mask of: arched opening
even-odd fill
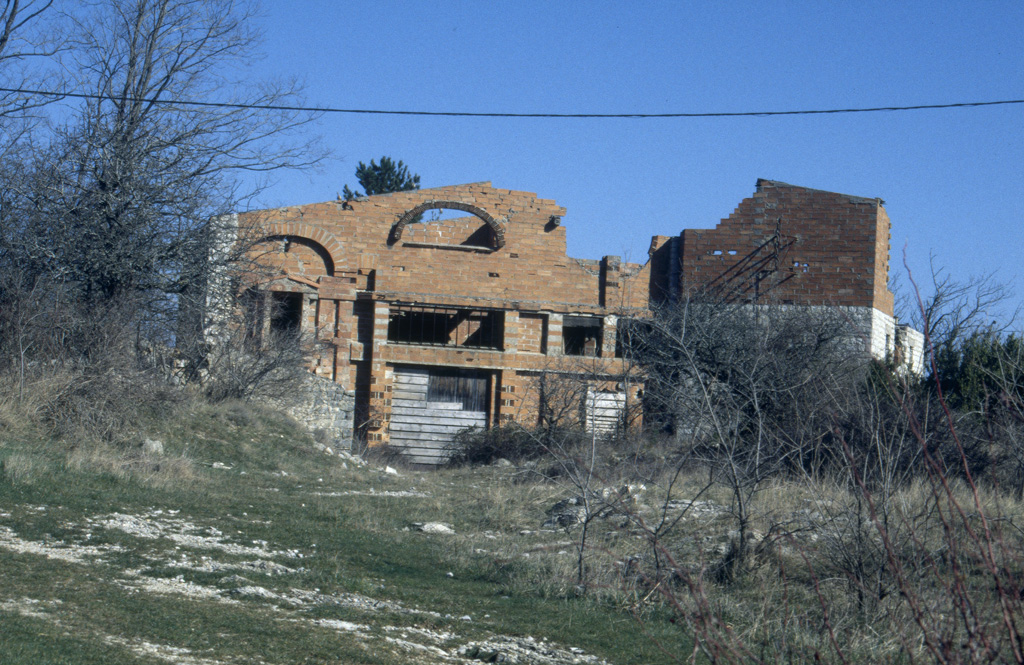
[[[474,205],[456,201],[427,201],[406,212],[392,228],[389,245],[401,241],[405,244],[472,249],[496,250],[504,246],[504,227],[487,212]]]
[[[281,272],[314,280],[322,276],[332,276],[334,272],[334,262],[327,249],[310,239],[292,235],[276,235],[265,238],[254,245],[254,252],[259,263],[266,268],[277,269]]]

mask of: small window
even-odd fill
[[[622,358],[632,356],[631,352],[639,340],[638,336],[633,334],[637,322],[630,319],[620,318],[617,323],[617,329],[615,349],[615,358]]]
[[[564,355],[571,356],[600,357],[601,353],[603,320],[598,317],[572,316],[564,316],[562,334]]]
[[[271,292],[270,329],[272,333],[283,334],[297,334],[301,328],[301,322],[303,294],[286,292]]]

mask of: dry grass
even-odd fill
[[[142,395],[130,409],[111,405],[106,399],[88,406],[89,414],[85,417],[72,403],[82,404],[85,394],[74,396],[76,376],[72,372],[54,369],[43,373],[21,387],[8,376],[0,393],[0,429],[5,439],[32,442],[40,454],[11,453],[4,460],[5,477],[12,483],[31,483],[54,475],[63,469],[78,473],[105,475],[118,480],[132,480],[159,487],[186,486],[195,481],[197,474],[196,464],[185,448],[157,456],[143,454],[141,444],[148,417],[142,414],[147,408],[148,396]],[[174,400],[160,404],[161,416],[172,418],[180,408],[188,408],[183,394]],[[108,430],[112,422],[124,423],[127,417],[135,427],[123,427],[115,437]],[[54,420],[61,420],[64,424],[56,426]]]
[[[509,589],[559,598],[583,594],[632,614],[643,624],[669,612],[710,640],[730,643],[732,661],[757,662],[782,658],[838,660],[838,653],[857,662],[891,662],[926,656],[921,621],[942,623],[955,593],[965,592],[977,605],[977,616],[991,629],[1000,620],[998,597],[991,591],[991,578],[978,558],[980,514],[988,515],[997,557],[1017,578],[1024,570],[1020,555],[1024,504],[989,486],[975,493],[964,481],[950,480],[948,494],[923,477],[885,496],[835,482],[773,479],[752,495],[751,551],[739,576],[729,583],[716,582],[712,573],[734,546],[736,524],[726,488],[708,484],[708,474],[697,467],[677,476],[648,476],[639,501],[588,524],[585,586],[577,582],[577,560],[583,527],[540,530],[545,510],[558,500],[578,493],[581,488],[568,482],[522,482],[522,473],[496,470],[446,471],[426,477],[426,483],[446,487],[429,501],[432,510],[460,527],[460,536],[449,543],[449,556],[469,562],[487,556],[508,579]],[[714,512],[693,511],[674,522],[679,510],[666,510],[666,502],[695,500],[717,507]],[[949,576],[949,548],[969,570],[959,583]],[[924,606],[924,616],[909,603],[910,598]],[[965,628],[952,626],[949,635],[963,634]],[[620,474],[615,484],[630,480]]]
[[[47,471],[48,467],[38,456],[15,452],[5,457],[0,464],[0,474],[8,483],[28,483]]]

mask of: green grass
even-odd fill
[[[437,662],[429,651],[407,649],[386,638],[417,629],[451,634],[451,638],[408,638],[450,653],[458,646],[499,636],[533,636],[617,663],[676,662],[662,651],[690,653],[684,632],[667,621],[648,621],[643,629],[628,612],[599,595],[576,597],[564,581],[534,586],[523,582],[547,568],[508,555],[520,548],[518,530],[537,526],[554,489],[517,485],[493,469],[390,475],[371,467],[342,466],[342,460],[316,451],[310,438],[284,417],[243,405],[179,407],[170,417],[151,416],[146,433],[165,441],[165,455],[147,459],[130,450],[73,445],[22,429],[17,436],[0,436],[0,527],[9,527],[20,541],[61,549],[61,543],[93,546],[103,553],[74,563],[0,545],[0,663],[167,663],[167,654],[183,654],[202,663],[380,663]],[[143,538],[97,524],[111,514],[155,516],[167,528],[159,538]],[[183,544],[176,536],[215,534],[221,544],[297,552],[301,557],[257,556]],[[396,606],[372,612],[342,602],[346,594],[356,594],[422,611],[409,614]],[[158,582],[219,593],[220,598],[197,598],[145,589]],[[427,535],[407,528],[413,522],[443,521],[454,525],[456,536]],[[271,560],[297,572],[269,576],[240,566],[256,559]],[[365,492],[372,488],[377,492],[417,489],[429,497],[393,497],[330,493]],[[277,597],[232,596],[225,590],[244,584],[261,587]],[[172,565],[183,554],[192,562],[214,562],[220,570],[193,570]],[[297,591],[320,594],[318,602],[288,603]],[[367,627],[355,633],[323,622],[343,621]],[[187,522],[194,530],[175,534],[173,520]],[[248,583],[224,581],[235,574],[249,579]]]

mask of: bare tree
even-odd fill
[[[77,39],[56,56],[62,70],[72,73],[69,85],[90,95],[57,124],[36,126],[19,153],[7,153],[5,177],[0,185],[0,271],[4,276],[0,299],[21,298],[22,311],[45,310],[42,304],[62,302],[60,314],[75,318],[66,335],[48,337],[45,344],[18,347],[22,365],[33,360],[26,355],[53,353],[52,343],[63,345],[58,356],[77,371],[98,371],[119,357],[126,377],[151,368],[159,349],[173,345],[193,356],[204,351],[198,332],[205,315],[207,283],[213,273],[249,256],[232,213],[244,210],[260,186],[249,182],[251,175],[314,164],[325,154],[304,132],[315,118],[306,113],[266,110],[260,106],[298,105],[300,90],[293,82],[267,83],[247,79],[246,67],[257,55],[261,36],[252,29],[253,4],[231,0],[97,0],[77,6],[74,15],[63,15]],[[50,8],[49,2],[12,3],[4,16],[15,28]],[[117,344],[96,345],[99,339],[116,340]],[[39,307],[24,298],[40,298]],[[58,286],[61,300],[52,300]],[[31,4],[37,14],[24,13]]]
[[[1012,327],[1019,313],[1019,308],[1011,305],[1013,295],[1011,289],[993,274],[984,274],[961,280],[954,278],[948,271],[936,265],[933,257],[930,273],[930,295],[922,295],[913,282],[912,296],[904,294],[898,288],[898,315],[924,334],[936,352],[936,361],[941,362],[943,354],[949,353],[973,334],[982,331],[1006,332]]]
[[[73,121],[57,130],[32,165],[21,205],[27,220],[22,234],[12,241],[35,272],[72,283],[83,301],[95,306],[114,300],[134,299],[139,312],[138,334],[169,336],[175,329],[170,322],[188,298],[201,298],[212,244],[235,232],[220,225],[255,192],[241,187],[241,174],[310,165],[323,156],[312,141],[297,136],[313,117],[287,111],[266,111],[255,106],[294,102],[299,92],[295,86],[252,83],[236,77],[259,41],[251,26],[251,7],[229,0],[108,0],[89,4],[75,25],[81,41],[66,57],[78,75],[77,88],[92,90],[97,98],[84,101]],[[197,106],[188,102],[214,99],[226,106]]]
[[[4,153],[8,150],[14,140],[22,135],[25,129],[10,123],[11,119],[25,114],[28,110],[39,107],[59,98],[57,71],[53,68],[46,67],[47,61],[65,46],[63,22],[54,5],[54,0],[4,0],[0,5],[0,89],[0,118],[5,134]],[[32,91],[50,89],[58,94],[38,95]]]
[[[748,553],[754,498],[768,478],[788,470],[799,469],[821,452],[822,436],[829,431],[828,390],[822,390],[828,383],[856,376],[865,359],[863,350],[855,351],[859,335],[841,313],[827,308],[800,308],[770,305],[743,305],[690,301],[659,309],[651,319],[637,322],[631,335],[631,353],[646,369],[646,394],[650,407],[666,415],[665,426],[673,429],[681,453],[677,458],[688,463],[699,461],[709,470],[709,481],[728,487],[737,536],[716,572],[723,581],[733,578],[742,568]]]

